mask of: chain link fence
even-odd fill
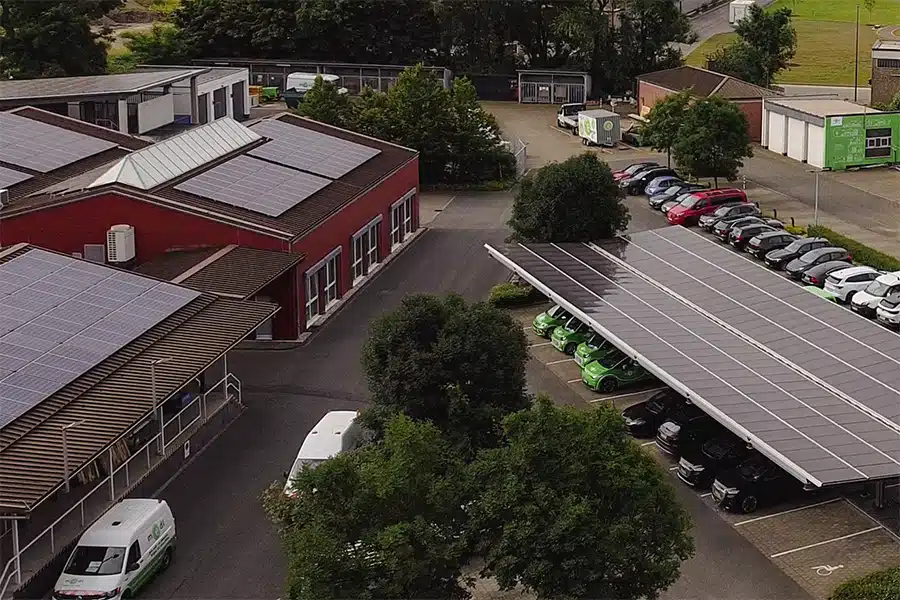
[[[516,177],[521,178],[527,172],[527,146],[522,140],[516,137],[509,141],[509,150],[515,156],[516,162]]]

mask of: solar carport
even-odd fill
[[[810,293],[759,264],[683,227],[669,227],[623,237],[601,247],[593,244],[521,244],[498,248],[485,246],[492,256],[584,321],[657,376],[810,488],[881,479],[878,489],[883,494],[883,479],[900,475],[900,336]]]

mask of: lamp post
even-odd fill
[[[82,419],[68,424],[61,427],[64,472],[65,490],[66,494],[70,491],[69,470],[67,438],[67,431],[70,429],[84,424],[85,420]]]
[[[819,197],[819,177],[822,171],[817,169],[815,170],[809,170],[808,172],[814,173],[815,177],[814,209],[814,225],[818,225],[818,219]]]
[[[156,389],[156,366],[170,362],[171,358],[167,357],[151,360],[150,364],[151,391],[153,407],[153,418],[159,421],[159,437],[158,452],[160,455],[164,454],[165,441],[164,440],[164,420],[161,412],[161,408],[158,404]]]
[[[854,102],[858,102],[858,84],[859,62],[859,23],[860,7],[858,3],[856,6],[856,22],[855,53],[854,89]]]

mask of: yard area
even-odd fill
[[[797,51],[791,68],[780,74],[777,81],[781,83],[838,85],[853,85],[855,29],[855,3],[832,0],[777,0],[768,10],[784,7],[792,9],[794,16],[794,26],[797,33]],[[900,0],[876,0],[876,5],[871,14],[861,6],[859,37],[859,84],[866,86],[871,75],[871,46],[878,37],[877,29],[890,25],[900,26]],[[687,63],[696,66],[705,66],[707,56],[737,38],[734,33],[715,35],[705,42],[687,57]]]

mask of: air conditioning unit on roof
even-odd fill
[[[135,232],[134,227],[126,224],[119,224],[111,227],[107,233],[107,258],[109,263],[116,264],[127,263],[135,259]]]

